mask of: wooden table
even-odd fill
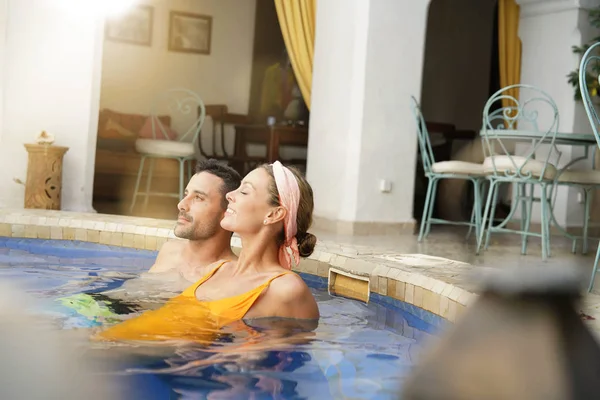
[[[236,130],[234,156],[237,160],[247,158],[247,144],[265,144],[267,148],[266,162],[271,163],[280,159],[279,150],[281,146],[288,146],[307,147],[308,143],[308,129],[305,127],[298,127],[274,125],[275,126],[261,125],[235,125],[235,132]]]

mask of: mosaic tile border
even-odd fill
[[[376,255],[369,247],[353,246],[319,240],[313,256],[298,265],[297,272],[327,279],[331,267],[349,274],[369,278],[370,296],[380,295],[382,299],[389,298],[428,311],[453,323],[476,297],[458,278],[462,269],[468,270],[470,265],[445,259],[415,255]],[[157,251],[167,240],[178,240],[173,233],[174,221],[89,213],[24,209],[1,209],[0,214],[0,236],[8,237],[73,240],[123,247]],[[235,235],[232,239],[232,247],[241,248],[241,240]],[[431,266],[437,262],[437,269]]]

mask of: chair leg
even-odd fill
[[[493,192],[490,214],[490,215],[484,248],[487,250],[489,246],[491,235],[491,233],[494,221],[498,198],[499,188],[499,184],[496,184],[495,190]]]
[[[521,212],[526,212],[526,217],[524,231],[529,232],[530,230],[533,206],[534,192],[534,185],[529,183],[529,194],[527,194],[527,185],[524,187],[526,198],[527,211],[526,209]],[[529,237],[528,235],[524,235],[524,243],[522,243],[522,254],[526,254]]]
[[[132,214],[135,205],[140,183],[145,161],[146,156],[141,156],[139,169],[138,170],[138,174],[136,179],[136,183],[134,189],[133,197],[132,202],[130,206],[130,214]]]
[[[485,232],[485,226],[487,222],[490,210],[492,199],[496,190],[496,182],[491,181],[489,185],[487,198],[486,199],[486,204],[481,223],[481,226],[478,238],[477,239],[477,243],[476,254],[479,255],[483,241],[483,237]]]
[[[600,259],[600,244],[599,242],[594,263],[591,277],[588,289],[588,292],[591,292],[593,288],[594,284],[595,277]]]
[[[151,184],[154,167],[155,160],[154,158],[150,158],[149,163],[149,168],[146,183],[146,187],[144,203],[143,210],[145,211],[147,210],[151,188]]]
[[[422,214],[420,228],[420,232],[418,238],[419,243],[423,239],[425,232],[425,228],[428,221],[429,211],[432,194],[434,182],[434,179],[428,178],[428,185],[427,189],[425,202]]]
[[[183,199],[184,189],[184,167],[185,159],[179,159],[179,200]]]
[[[426,238],[429,235],[431,227],[431,220],[434,208],[435,208],[435,203],[439,179],[434,179],[433,184],[432,191],[430,199],[429,210],[427,218],[427,222],[425,230],[425,234]]]
[[[476,179],[472,181],[474,188],[474,201],[471,217],[469,229],[467,235],[467,239],[469,238],[472,231],[473,225],[475,226],[476,241],[479,236],[481,227],[481,193],[482,183],[480,179]]]
[[[584,218],[583,235],[582,254],[586,255],[588,252],[588,233],[590,214],[591,202],[592,204],[593,190],[590,188],[584,188],[584,201],[585,203]]]
[[[548,212],[548,200],[547,195],[546,186],[542,184],[541,187],[541,224],[540,222],[542,245],[542,259],[546,260],[548,256],[548,242],[547,238],[549,234],[549,230],[548,221],[549,217]]]
[[[192,160],[188,160],[188,165],[187,163],[188,169],[188,181],[191,180],[192,176]]]

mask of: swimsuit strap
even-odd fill
[[[217,270],[225,264],[231,260],[224,260],[219,263],[219,264],[203,277],[195,283],[194,284],[190,286],[181,293],[181,296],[190,296],[195,297],[195,293],[198,287],[207,280],[215,274]]]

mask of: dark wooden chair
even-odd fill
[[[248,173],[252,169],[261,164],[266,162],[266,158],[261,156],[247,156],[241,157],[228,153],[225,144],[225,126],[230,125],[247,124],[251,123],[251,118],[246,115],[233,113],[229,113],[227,105],[206,105],[205,108],[206,117],[210,117],[212,121],[212,147],[209,151],[203,147],[202,140],[198,140],[198,144],[201,155],[206,158],[211,158],[224,161],[238,171],[242,176]]]

